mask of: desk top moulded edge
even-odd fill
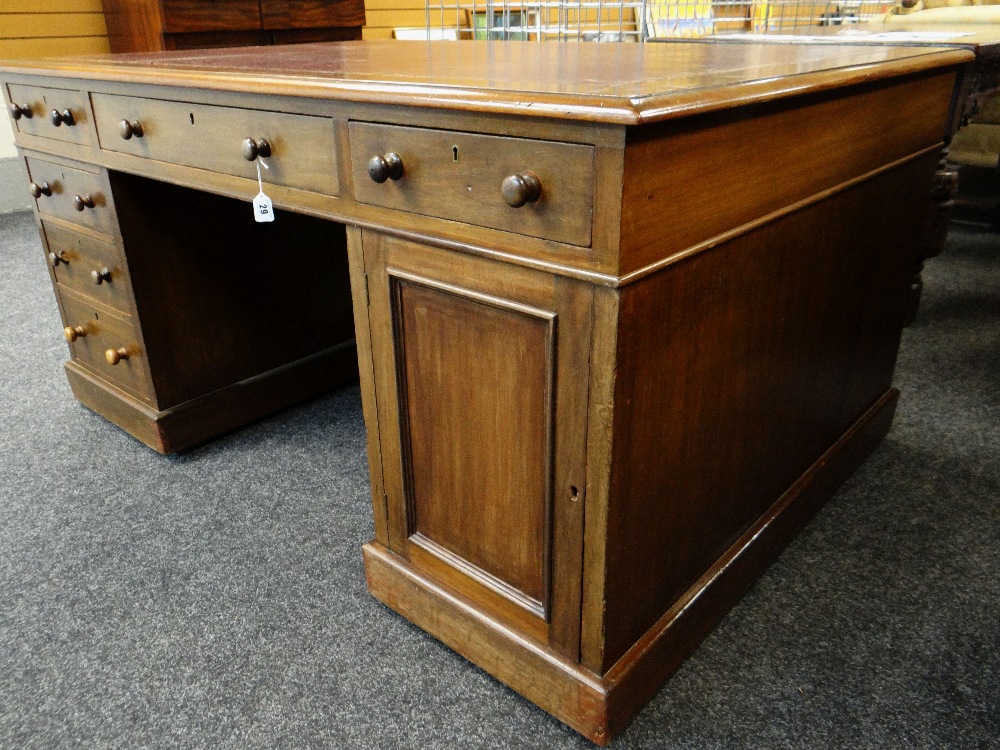
[[[398,105],[622,125],[637,125],[896,77],[973,61],[973,52],[959,48],[810,45],[568,44],[563,43],[366,41],[188,52],[95,56],[35,61],[0,61],[0,73],[184,87],[375,104]]]

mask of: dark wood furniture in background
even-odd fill
[[[622,728],[889,429],[898,395],[891,381],[933,175],[970,52],[955,49],[795,46],[374,42],[18,64],[2,73],[71,350],[69,378],[80,401],[161,450],[188,444],[347,374],[356,336],[376,535],[364,549],[369,589],[375,596],[586,736],[604,745]],[[281,212],[270,227],[254,226],[251,205],[263,152],[265,188]]]
[[[164,50],[250,46],[361,39],[361,28],[365,23],[364,0],[102,0],[111,52],[150,52]]]

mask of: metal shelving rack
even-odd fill
[[[763,33],[859,23],[884,14],[893,3],[864,0],[813,2],[806,0],[620,0],[616,2],[599,0],[425,0],[426,37],[440,39],[551,40],[642,42],[650,38],[689,37],[726,33],[749,32]]]

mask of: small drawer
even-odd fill
[[[114,234],[116,225],[113,215],[109,188],[104,174],[100,172],[91,172],[64,166],[32,157],[26,158],[28,172],[31,183],[30,188],[38,211],[43,215],[55,216],[76,224],[108,234]]]
[[[339,194],[334,122],[331,118],[100,94],[93,94],[93,104],[101,149],[257,180],[257,165],[243,155],[244,140],[266,141],[271,155],[265,159],[266,169],[261,170],[265,184],[276,184],[331,195]]]
[[[48,262],[53,266],[53,271],[57,281],[60,285],[92,298],[127,315],[130,308],[130,282],[118,246],[42,220]]]
[[[354,188],[357,201],[587,247],[591,243],[594,173],[594,150],[592,146],[409,127],[351,122],[349,127]],[[506,202],[502,188],[507,178],[530,175],[537,179],[540,196],[514,208]],[[368,170],[371,159],[394,154],[402,161],[402,173],[377,183]]]
[[[333,2],[329,0],[260,0],[261,19],[263,28],[277,30],[361,26],[365,24],[364,10],[360,3],[356,5],[351,3]]]
[[[259,0],[212,0],[208,2],[191,2],[191,0],[163,0],[162,4],[164,32],[172,33],[256,30],[261,26]]]
[[[137,334],[131,322],[125,318],[83,301],[60,286],[59,293],[65,317],[65,327],[64,334],[68,342],[74,359],[102,378],[116,385],[132,395],[149,402],[151,391],[149,374],[145,356],[139,345]]]
[[[90,126],[90,112],[84,95],[79,91],[33,86],[10,84],[8,88],[8,105],[16,129],[20,133],[84,145],[92,145],[92,130]]]

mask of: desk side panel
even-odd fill
[[[956,69],[948,68],[856,87],[741,108],[630,130],[627,136],[620,250],[620,274],[627,275],[819,194],[942,142],[947,129],[949,106],[956,91]]]
[[[608,521],[604,669],[610,668],[704,574],[712,570],[725,550],[749,527],[890,388],[912,269],[915,263],[936,155],[931,153],[721,245],[678,262],[623,289],[621,300],[611,485]]]

